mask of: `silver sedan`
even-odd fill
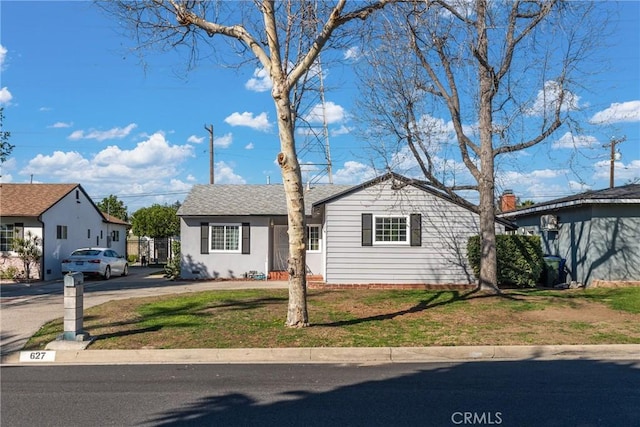
[[[125,277],[128,273],[128,264],[125,258],[113,250],[108,248],[82,248],[76,250],[68,257],[62,261],[62,273],[65,274],[69,272],[81,272],[86,275],[98,275],[107,280],[114,274],[118,274]]]

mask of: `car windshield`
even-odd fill
[[[77,250],[72,253],[72,256],[95,256],[100,254],[102,252],[99,250],[86,249],[82,250]]]

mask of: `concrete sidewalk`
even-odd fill
[[[48,352],[49,361],[30,360],[30,352],[13,353],[2,358],[2,365],[103,365],[132,364],[204,364],[283,363],[308,364],[326,363],[341,364],[346,363],[363,364],[449,362],[510,361],[533,360],[628,360],[640,362],[640,345],[551,345],[549,346],[486,346],[371,348],[284,348],[190,349],[144,350],[60,350]]]

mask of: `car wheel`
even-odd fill
[[[123,268],[122,275],[123,276],[127,276],[128,274],[128,264],[125,264]]]
[[[111,276],[111,271],[110,266],[106,266],[105,271],[103,275],[103,279],[106,280],[108,280]]]

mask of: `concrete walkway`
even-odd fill
[[[30,353],[20,351],[32,335],[45,323],[63,316],[63,295],[35,294],[23,297],[3,298],[0,313],[0,345],[2,365],[33,364],[95,364],[209,363],[389,363],[524,360],[588,359],[599,360],[640,360],[640,345],[565,345],[543,346],[486,346],[375,348],[280,348],[258,349],[245,348],[227,349],[123,350],[84,350],[85,344],[70,342],[55,342],[47,353],[48,362],[30,359]],[[136,270],[134,278],[115,279],[114,281],[133,281],[136,285],[119,289],[100,291],[95,287],[84,295],[84,307],[88,308],[113,300],[209,290],[263,288],[287,288],[287,282],[277,281],[249,281],[171,282],[155,277],[148,277],[145,270]],[[36,284],[31,286],[57,287],[58,282],[44,284]],[[21,285],[2,285],[7,286],[25,286]]]

